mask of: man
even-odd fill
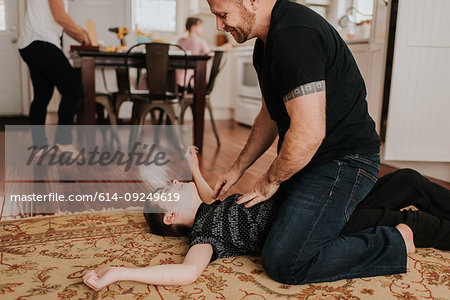
[[[378,176],[380,139],[375,130],[375,124],[368,114],[365,85],[356,63],[345,43],[331,25],[320,16],[304,6],[285,0],[208,0],[211,10],[216,16],[217,28],[231,33],[237,42],[241,43],[252,38],[257,38],[253,58],[264,100],[261,111],[255,121],[246,145],[230,169],[217,180],[212,198],[223,197],[238,180],[249,166],[268,149],[278,134],[278,155],[267,172],[258,180],[253,190],[241,197],[237,203],[246,203],[248,207],[269,199],[276,193],[281,206],[262,250],[262,265],[270,277],[280,282],[288,284],[299,284],[337,280],[347,278],[383,275],[406,272],[407,253],[414,252],[413,232],[409,226],[402,224],[392,227],[381,226],[354,233],[342,235],[341,231],[356,206],[370,191]]]
[[[47,107],[52,97],[56,85],[62,96],[58,111],[58,125],[67,125],[57,127],[54,143],[59,145],[59,149],[74,152],[75,148],[71,147],[72,139],[71,131],[68,125],[72,125],[76,108],[82,97],[82,87],[80,73],[72,67],[62,50],[61,39],[63,31],[83,45],[90,45],[88,33],[67,14],[68,0],[28,0],[26,14],[25,25],[21,33],[18,45],[19,51],[23,59],[29,67],[34,93],[34,98],[30,107],[30,125],[45,125]],[[49,145],[43,126],[34,126],[32,130],[33,144],[40,146]]]

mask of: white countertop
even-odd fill
[[[344,41],[348,44],[358,44],[369,43],[370,41],[370,39],[359,38],[355,38],[353,39],[347,39]]]

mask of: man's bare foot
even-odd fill
[[[413,236],[413,232],[409,226],[405,224],[402,223],[395,226],[399,231],[403,238],[407,249],[407,253],[414,253],[416,250],[414,243]]]

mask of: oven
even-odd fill
[[[238,54],[237,63],[237,98],[234,117],[237,122],[247,125],[252,126],[254,121],[262,106],[262,97],[257,74],[253,66],[253,56],[252,51],[243,51]]]
[[[261,94],[257,74],[253,66],[252,52],[248,51],[241,53],[237,61],[237,65],[238,95],[247,98],[253,98],[261,100]]]

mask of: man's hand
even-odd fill
[[[268,148],[272,145],[278,134],[276,122],[271,119],[266,107],[264,99],[262,99],[262,105],[261,110],[255,120],[245,146],[232,166],[226,173],[218,177],[212,196],[213,200],[226,195],[231,187],[241,178],[243,174],[259,157],[265,153]]]
[[[231,187],[242,177],[243,173],[243,172],[235,168],[232,168],[224,174],[220,175],[219,176],[215,185],[214,190],[212,195],[212,199],[214,200],[220,197],[224,197],[228,192]]]
[[[279,187],[279,184],[273,183],[269,183],[268,179],[266,174],[260,178],[256,183],[254,189],[250,192],[243,195],[238,199],[237,204],[241,204],[246,202],[250,202],[244,206],[248,208],[254,205],[267,200],[271,198],[275,194]]]
[[[88,286],[94,290],[97,291],[101,290],[102,288],[111,284],[119,280],[119,274],[125,268],[115,267],[108,267],[100,269],[87,271],[83,278],[83,282]]]

